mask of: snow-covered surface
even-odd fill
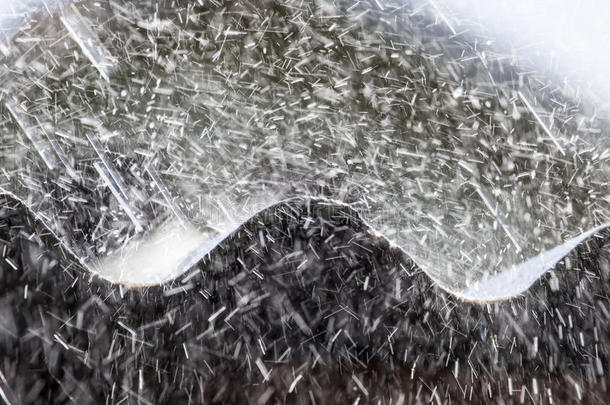
[[[548,38],[559,38],[554,30],[540,25],[540,38],[526,30],[514,49],[506,46],[509,31],[481,25],[495,21],[481,3],[476,14],[465,16],[459,2],[384,2],[347,4],[322,1],[289,6],[282,12],[252,13],[248,5],[232,4],[230,13],[215,3],[157,10],[146,4],[84,2],[62,8],[51,18],[46,10],[13,38],[4,38],[0,48],[6,60],[0,78],[4,86],[0,187],[24,203],[81,263],[107,279],[131,285],[153,284],[169,280],[214,248],[215,244],[262,209],[295,196],[323,197],[351,204],[375,230],[402,248],[439,285],[462,298],[484,301],[501,299],[521,293],[573,248],[606,225],[610,214],[608,128],[602,104],[575,80],[557,81],[558,71],[539,66],[529,52],[541,45],[548,51]],[[575,27],[567,48],[583,41]],[[515,15],[536,16],[524,4]]]
[[[124,248],[113,254],[106,256],[98,263],[88,263],[90,268],[104,278],[116,282],[135,286],[160,284],[171,280],[182,274],[194,265],[189,262],[184,263],[186,258],[190,254],[203,246],[210,246],[208,238],[190,225],[184,225],[178,222],[172,222],[159,226],[144,239],[130,243]]]
[[[591,230],[569,240],[518,265],[514,268],[510,270],[505,270],[476,282],[474,286],[465,289],[457,293],[457,295],[467,300],[483,302],[489,302],[502,300],[517,296],[523,293],[542,277],[545,272],[552,268],[583,242],[597,233],[610,227],[610,222]]]

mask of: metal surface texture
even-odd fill
[[[81,3],[61,8],[54,15],[44,10],[6,46],[3,75],[2,188],[25,203],[84,266],[114,281],[146,285],[166,281],[186,270],[179,265],[198,246],[228,234],[260,209],[300,195],[322,196],[350,204],[378,231],[398,245],[442,287],[467,299],[492,300],[519,294],[528,285],[521,280],[535,280],[593,230],[608,226],[608,150],[595,142],[600,133],[581,131],[583,123],[605,132],[566,87],[559,87],[494,51],[493,46],[466,41],[450,23],[428,26],[426,13],[416,4],[388,3],[383,6],[316,2],[295,8],[238,4],[192,3],[178,10],[166,3]],[[165,240],[178,241],[164,250],[177,254],[147,274],[133,273]]]

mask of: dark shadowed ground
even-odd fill
[[[61,257],[61,250],[40,244],[44,236],[13,201],[3,200],[0,211],[0,323],[0,386],[3,399],[9,403],[319,403],[461,403],[466,401],[504,403],[566,403],[580,399],[585,403],[607,403],[609,325],[610,319],[609,290],[610,252],[606,238],[594,238],[521,296],[505,302],[484,305],[462,302],[437,288],[405,256],[371,233],[352,209],[319,200],[299,199],[269,209],[252,219],[202,261],[192,273],[164,286],[129,290],[91,276]]]

